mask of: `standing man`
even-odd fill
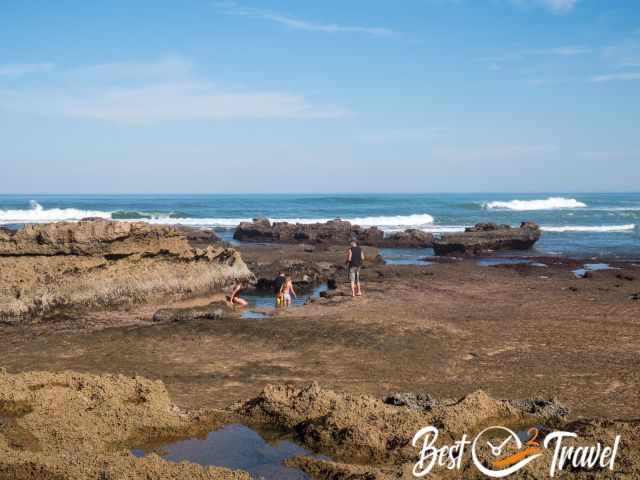
[[[348,267],[352,293],[353,297],[362,295],[360,283],[360,269],[364,260],[364,254],[361,248],[355,240],[351,242],[351,246],[348,252],[347,265]]]

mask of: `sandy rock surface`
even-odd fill
[[[179,298],[215,291],[237,279],[247,279],[253,276],[236,250],[214,243],[198,248],[192,246],[187,230],[163,226],[155,226],[140,222],[118,222],[98,219],[74,223],[66,222],[43,225],[28,225],[12,234],[5,232],[0,237],[0,321],[12,322],[49,314],[63,308],[102,308],[125,304],[137,304],[161,297]]]
[[[128,450],[156,437],[188,436],[200,431],[210,429],[223,420],[225,416],[184,411],[173,405],[163,384],[138,377],[131,378],[118,375],[92,375],[69,372],[54,374],[46,372],[34,372],[12,375],[2,372],[0,379],[0,478],[34,479],[151,479],[249,479],[248,475],[219,468],[208,468],[190,464],[172,464],[155,455],[137,459]]]

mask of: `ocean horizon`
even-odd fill
[[[418,194],[403,193],[257,194],[0,194],[0,225],[17,226],[28,223],[43,223],[61,221],[75,221],[88,217],[128,221],[144,221],[155,224],[174,224],[215,229],[224,238],[230,241],[234,227],[241,222],[260,217],[296,223],[315,223],[340,218],[365,227],[376,226],[388,233],[413,228],[436,234],[455,232],[480,222],[492,222],[517,226],[522,221],[534,221],[541,226],[544,235],[532,253],[544,255],[570,255],[582,257],[610,257],[635,260],[640,258],[640,193],[440,193]]]

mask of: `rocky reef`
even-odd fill
[[[498,225],[494,223],[483,223],[477,224],[473,227],[466,228],[464,232],[444,234],[437,238],[433,238],[433,247],[436,255],[473,255],[500,250],[523,250],[530,249],[539,240],[541,233],[539,226],[532,222],[522,222],[518,228],[513,228],[509,225]]]
[[[0,370],[0,478],[60,480],[107,479],[183,479],[238,480],[251,478],[246,472],[184,462],[170,462],[153,453],[135,458],[130,449],[142,445],[158,445],[181,438],[200,437],[229,423],[242,423],[292,435],[305,446],[330,457],[293,457],[286,464],[301,469],[317,479],[381,480],[411,478],[411,471],[420,451],[410,443],[418,431],[428,425],[438,426],[438,446],[451,444],[465,434],[473,435],[490,425],[540,425],[542,436],[557,428],[578,434],[577,443],[582,445],[611,444],[615,434],[623,437],[616,463],[615,478],[638,478],[640,471],[638,434],[640,422],[585,419],[567,422],[566,413],[558,404],[546,402],[543,410],[528,408],[540,400],[520,401],[494,399],[484,391],[477,391],[453,400],[438,400],[414,406],[411,399],[431,397],[427,395],[395,394],[392,405],[372,396],[336,392],[320,387],[317,383],[270,385],[253,398],[235,403],[224,410],[180,408],[173,403],[163,383],[136,376],[35,372],[12,374]],[[516,479],[548,478],[548,466],[553,454],[552,449],[543,449],[542,458],[512,475]],[[466,452],[458,469],[450,472],[438,466],[432,478],[485,478],[475,470]],[[556,478],[601,479],[613,478],[609,470],[567,469]],[[483,444],[478,452],[488,459],[487,447]]]
[[[41,225],[27,225],[15,232],[4,230],[0,232],[0,321],[10,322],[49,313],[57,309],[71,307],[91,308],[108,307],[131,303],[140,303],[159,297],[183,297],[217,290],[238,279],[251,279],[252,274],[236,250],[211,241],[205,247],[203,237],[187,230],[166,226],[156,226],[141,222],[122,222],[99,219],[89,219],[78,222],[64,222]],[[202,248],[195,247],[192,242],[195,237]]]
[[[382,230],[376,227],[364,228],[339,219],[329,221],[324,223],[303,224],[297,223],[279,222],[271,223],[267,218],[259,218],[249,222],[243,222],[238,225],[234,233],[234,239],[245,242],[294,243],[346,245],[352,240],[357,240],[363,245],[378,247],[395,248],[423,248],[431,246],[432,235],[415,229],[411,229],[386,236]]]
[[[0,478],[30,480],[128,479],[223,480],[250,480],[247,473],[215,467],[207,467],[184,463],[178,464],[167,462],[152,454],[139,459],[129,453],[130,448],[153,439],[196,435],[216,427],[224,418],[202,412],[185,411],[173,404],[163,383],[139,377],[127,377],[119,375],[95,375],[67,372],[57,374],[46,372],[30,372],[12,375],[0,370]]]

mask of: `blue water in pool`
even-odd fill
[[[273,294],[269,292],[263,292],[257,291],[241,295],[249,304],[241,313],[241,318],[258,320],[266,318],[270,315],[261,310],[275,308],[275,298]],[[292,299],[292,308],[303,306],[310,297],[319,297],[321,292],[328,290],[327,283],[323,283],[312,289],[296,289],[297,297]]]
[[[561,254],[585,257],[604,256],[640,260],[640,193],[594,194],[555,193],[551,194],[489,194],[416,194],[286,195],[0,195],[0,225],[18,225],[26,223],[74,220],[90,216],[128,220],[141,220],[155,223],[195,225],[215,228],[226,238],[230,238],[233,229],[240,221],[262,216],[277,220],[308,222],[323,221],[339,217],[364,226],[377,226],[389,232],[411,228],[416,228],[435,233],[461,230],[478,222],[492,222],[516,225],[523,220],[531,220],[541,225],[544,233],[533,254],[546,255]]]
[[[283,463],[286,459],[301,455],[308,456],[313,454],[297,444],[290,441],[281,439],[273,442],[267,442],[260,434],[246,426],[238,424],[231,424],[211,432],[204,438],[194,438],[182,440],[164,445],[159,449],[161,456],[166,460],[173,462],[187,461],[201,465],[225,467],[231,469],[240,469],[249,472],[255,480],[307,480],[311,478],[299,470],[286,467]],[[131,452],[138,457],[144,456],[145,452],[140,449],[135,449]]]

